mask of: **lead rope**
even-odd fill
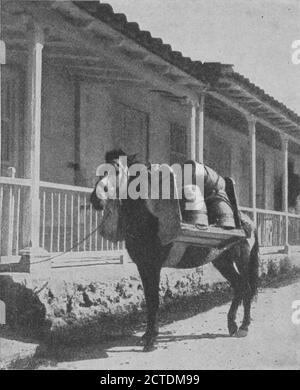
[[[47,258],[36,262],[34,262],[34,264],[38,264],[50,261],[54,259],[62,256],[70,252],[74,249],[81,245],[84,242],[98,230],[101,227],[102,221],[94,230],[87,235],[80,241],[67,250],[63,252],[53,256]]]

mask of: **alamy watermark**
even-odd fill
[[[136,163],[128,166],[126,156],[120,156],[117,163],[113,164],[107,163],[99,165],[96,170],[96,176],[100,178],[96,188],[97,196],[101,199],[168,199],[186,199],[185,208],[188,210],[200,209],[204,204],[204,187],[205,169],[202,164],[196,164],[188,163],[183,165],[177,164],[170,165],[164,164],[153,164],[147,165]]]
[[[300,325],[300,300],[296,300],[292,302],[292,307],[293,311],[291,319],[293,324],[296,325]]]

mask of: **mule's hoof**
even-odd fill
[[[136,343],[137,346],[141,346],[145,344],[145,338],[141,337]]]
[[[159,333],[158,331],[153,331],[155,332],[145,332],[140,338],[137,342],[136,345],[144,345],[151,342],[151,340],[155,340],[152,342],[154,342]]]
[[[148,343],[144,345],[143,352],[150,352],[155,350],[156,349],[154,345],[154,343],[150,343],[149,345]]]
[[[238,330],[238,328],[236,324],[230,324],[232,325],[228,325],[228,329],[230,337],[231,336],[235,336],[237,334]]]
[[[247,336],[248,332],[247,330],[240,328],[239,328],[237,332],[234,335],[235,337],[242,338]]]

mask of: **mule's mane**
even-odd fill
[[[105,153],[105,162],[109,164],[114,164],[116,160],[117,160],[121,157],[127,156],[127,161],[128,167],[129,167],[134,164],[138,164],[139,162],[137,158],[137,154],[129,155],[122,150],[123,149],[114,149]]]

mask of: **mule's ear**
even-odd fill
[[[102,206],[101,202],[98,198],[96,194],[96,189],[94,189],[90,196],[90,201],[95,210],[99,211],[102,210]]]
[[[134,153],[136,154],[131,154],[127,156],[127,160],[128,166],[132,165],[133,163],[137,161],[137,159],[136,159],[138,155],[138,153]]]
[[[159,194],[159,199],[152,199],[150,193],[149,199],[146,200],[146,203],[149,210],[154,216],[158,218],[158,228],[159,226],[158,235],[162,244],[162,245],[166,245],[177,237],[180,232],[181,215],[179,201],[176,195],[177,193],[175,186],[176,186],[174,175],[169,167],[169,173],[165,171],[160,175],[159,184],[160,189]],[[170,181],[170,194],[171,196],[167,199],[163,199],[162,195],[162,191],[163,187],[162,184],[165,178],[164,175],[169,175]]]

